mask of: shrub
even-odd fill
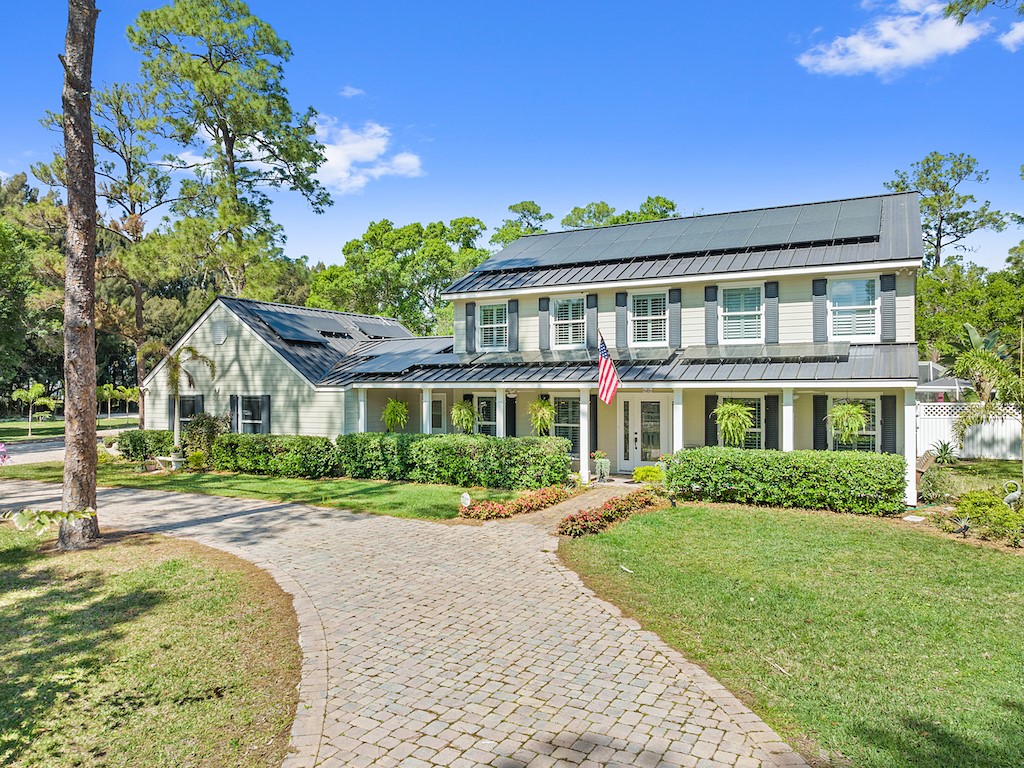
[[[212,455],[214,468],[218,470],[241,472],[256,474],[271,474],[271,446],[276,436],[261,434],[224,434],[216,437],[213,444]]]
[[[522,494],[518,498],[507,501],[494,501],[484,500],[471,503],[469,507],[459,507],[459,517],[474,519],[486,520],[510,517],[514,515],[532,512],[552,506],[568,499],[575,495],[578,491],[570,489],[564,486],[552,486]]]
[[[157,456],[168,456],[173,447],[173,433],[168,430],[136,430],[123,430],[118,437],[118,446],[120,454],[125,458],[131,461],[140,461]]]
[[[616,521],[623,519],[636,512],[654,507],[658,503],[655,495],[650,489],[640,489],[621,497],[611,499],[598,507],[580,511],[567,516],[559,524],[558,533],[565,536],[578,537],[588,534],[600,532]]]
[[[657,465],[651,465],[649,466],[640,466],[633,469],[632,478],[634,482],[652,483],[659,484],[664,482],[664,472],[661,466]]]
[[[329,438],[309,436],[289,436],[258,434],[221,434],[214,440],[212,452],[213,465],[218,470],[282,476],[316,478],[336,475],[338,458],[334,445]]]
[[[666,488],[680,498],[779,507],[798,507],[867,514],[896,514],[904,511],[905,475],[906,463],[901,455],[858,452],[796,451],[788,452],[707,447],[679,451],[666,459]]]
[[[961,487],[953,473],[948,469],[934,464],[922,474],[918,490],[919,499],[926,503],[932,504],[948,502],[958,495]]]
[[[185,456],[190,457],[198,453],[203,455],[204,459],[211,455],[213,442],[217,436],[229,432],[230,420],[228,416],[217,416],[207,413],[201,413],[194,416],[182,431],[181,444]],[[203,469],[205,465],[196,468]]]
[[[570,444],[563,438],[535,437],[514,437],[498,438],[481,435],[437,435],[428,437],[414,444],[411,453],[413,468],[409,479],[421,482],[517,489],[540,488],[567,483],[571,469]]]
[[[207,456],[205,452],[201,451],[195,451],[187,455],[187,459],[186,464],[188,469],[192,471],[203,471],[207,466]]]
[[[1003,541],[1014,547],[1020,547],[1024,541],[1024,510],[1012,508],[1005,504],[999,495],[990,491],[971,491],[963,494],[956,502],[956,517],[969,520],[971,528],[981,539]]]
[[[410,480],[413,473],[413,444],[429,436],[418,434],[369,433],[361,433],[338,436],[336,452],[338,472],[347,477],[387,480]]]

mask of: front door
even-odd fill
[[[632,471],[636,466],[652,465],[658,462],[662,455],[669,453],[668,431],[666,424],[670,411],[670,404],[666,396],[641,394],[618,397],[618,417],[619,471]]]

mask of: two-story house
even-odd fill
[[[598,448],[610,455],[614,472],[628,472],[677,449],[721,443],[712,411],[724,399],[739,399],[752,407],[755,421],[744,442],[750,449],[835,449],[826,418],[835,401],[863,402],[870,418],[856,449],[904,454],[908,462],[907,501],[915,502],[916,429],[914,411],[918,366],[915,332],[915,275],[923,259],[918,195],[908,193],[690,217],[528,236],[509,245],[450,287],[444,296],[455,304],[455,337],[414,338],[394,320],[224,298],[218,299],[182,340],[218,361],[216,380],[197,367],[195,392],[185,393],[182,419],[199,410],[230,413],[234,430],[328,435],[382,429],[381,414],[388,399],[403,400],[411,408],[407,432],[450,432],[449,413],[454,401],[472,401],[478,414],[477,431],[497,436],[530,434],[529,404],[540,397],[555,405],[554,434],[570,439],[584,479],[590,475],[589,454]],[[612,404],[597,399],[597,347],[603,336],[622,382]],[[146,379],[151,402],[168,398],[161,364]],[[158,407],[148,426],[168,426]]]

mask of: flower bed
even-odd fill
[[[563,486],[551,486],[537,490],[525,493],[517,498],[506,501],[477,501],[472,503],[467,507],[460,507],[459,516],[465,518],[483,520],[506,518],[516,515],[540,510],[569,499],[578,492]]]
[[[566,536],[577,537],[602,531],[615,522],[625,518],[636,512],[655,507],[658,499],[650,489],[641,489],[620,497],[609,500],[599,507],[583,510],[565,517],[559,524],[558,533]]]

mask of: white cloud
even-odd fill
[[[1024,46],[1024,21],[1012,24],[1010,30],[999,36],[998,40],[1005,48],[1012,52],[1016,52],[1020,47]]]
[[[416,177],[424,175],[420,156],[409,152],[399,152],[388,156],[391,134],[390,129],[373,122],[367,122],[360,128],[354,129],[346,125],[339,125],[336,119],[321,115],[317,124],[317,138],[325,147],[326,162],[318,170],[318,179],[330,190],[344,194],[362,191],[370,181],[387,176]]]
[[[345,98],[351,98],[365,94],[365,90],[347,84],[339,93],[339,95]]]
[[[837,37],[829,43],[815,46],[798,57],[797,62],[811,72],[834,75],[852,75],[870,73],[886,78],[906,69],[926,64],[942,56],[957,53],[987,33],[990,27],[987,22],[966,21],[961,25],[943,16],[944,4],[930,0],[900,0],[894,5],[888,5],[884,12],[850,35]]]

